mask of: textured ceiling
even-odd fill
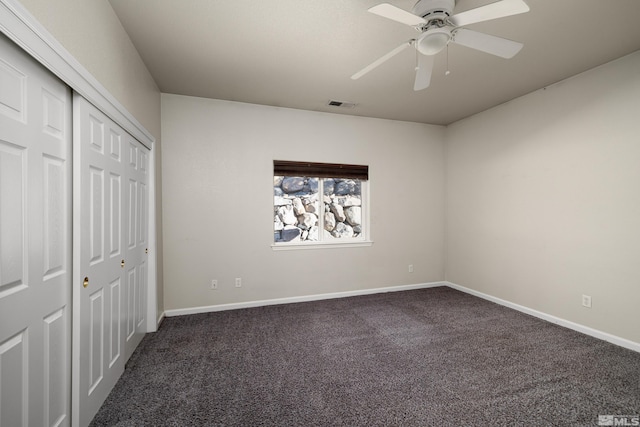
[[[471,29],[522,42],[525,47],[512,59],[507,60],[453,44],[438,55],[430,87],[420,92],[413,92],[415,51],[407,49],[357,81],[349,79],[352,74],[418,33],[414,29],[367,12],[369,8],[385,0],[109,0],[112,6],[162,92],[301,109],[446,125],[640,49],[640,0],[526,0],[532,10],[528,13],[471,25]],[[454,14],[492,2],[485,0],[458,0]],[[330,99],[357,103],[351,110],[327,106]],[[406,10],[413,8],[414,0],[386,0]]]

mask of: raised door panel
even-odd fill
[[[108,227],[109,245],[109,256],[113,258],[122,254],[122,207],[121,203],[122,199],[122,178],[119,174],[111,172],[109,178],[109,192],[110,198],[109,203],[111,208],[109,228]]]
[[[90,166],[88,175],[88,200],[89,218],[87,231],[88,235],[89,265],[96,265],[104,261],[104,255],[105,211],[104,206],[105,202],[104,197],[104,170],[95,166]]]
[[[126,341],[128,342],[134,339],[134,335],[136,331],[135,325],[138,291],[137,286],[138,282],[137,277],[137,270],[135,266],[128,269],[126,282],[127,286],[127,298],[126,303],[127,307],[126,318]]]
[[[45,395],[43,409],[46,426],[58,426],[69,420],[68,415],[70,403],[70,372],[68,364],[70,342],[68,334],[69,314],[69,308],[65,307],[43,318],[44,332],[44,380],[43,387]]]
[[[0,114],[11,120],[22,123],[26,123],[27,74],[22,70],[15,67],[24,65],[15,62],[15,58],[0,59]],[[3,49],[8,45],[7,40],[3,38]]]
[[[29,404],[29,388],[28,379],[29,369],[28,346],[28,332],[24,330],[0,343],[0,425],[15,426],[28,426]]]
[[[44,277],[45,281],[53,279],[61,275],[69,273],[67,269],[68,261],[68,237],[65,233],[71,231],[64,227],[60,227],[65,221],[65,215],[67,215],[68,197],[66,185],[69,181],[66,162],[62,159],[43,155],[43,206],[44,210],[43,235]]]
[[[21,291],[27,287],[27,261],[25,232],[27,219],[25,214],[26,192],[26,148],[17,146],[6,141],[0,141],[0,236],[3,236],[0,240],[0,299],[6,298],[11,294]]]
[[[108,326],[109,365],[110,369],[121,357],[122,339],[121,335],[122,327],[121,316],[122,318],[121,278],[118,278],[109,284],[108,290],[110,293],[110,322]]]

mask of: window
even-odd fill
[[[367,242],[367,198],[368,166],[300,162],[274,161],[274,246],[346,244]]]

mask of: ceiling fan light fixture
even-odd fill
[[[434,55],[442,51],[449,42],[451,38],[450,32],[445,29],[436,29],[428,32],[415,43],[417,43],[416,47],[419,52],[425,55]]]

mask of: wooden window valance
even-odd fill
[[[357,165],[325,163],[303,162],[274,160],[274,176],[300,176],[326,178],[348,178],[353,179],[368,180],[368,165]]]

